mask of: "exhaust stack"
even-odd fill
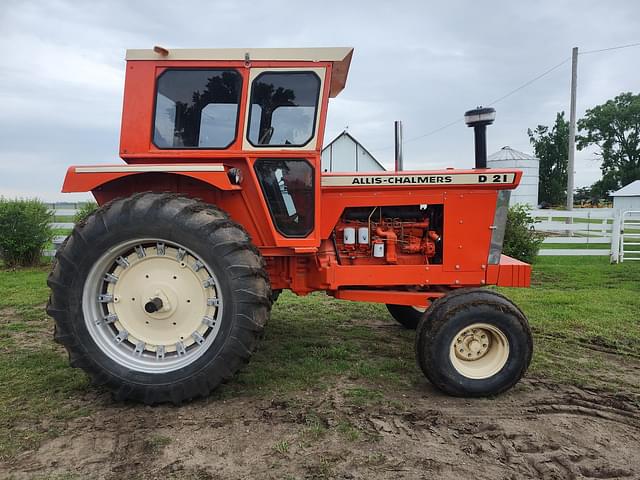
[[[479,107],[475,109],[467,111],[464,116],[466,125],[474,128],[475,152],[475,168],[480,169],[487,169],[487,164],[486,131],[486,126],[491,124],[494,122],[496,113],[495,109],[490,107]]]
[[[395,141],[395,170],[396,172],[404,170],[403,163],[402,140],[402,121],[395,121],[394,125]]]

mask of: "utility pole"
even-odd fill
[[[567,201],[566,206],[567,210],[573,210],[574,174],[575,150],[576,118],[576,101],[577,77],[578,47],[574,47],[572,51],[572,66],[571,89],[570,112],[569,133],[568,156],[568,162],[567,195]],[[566,223],[572,223],[569,218],[568,218]]]

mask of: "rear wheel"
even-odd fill
[[[416,333],[416,351],[418,362],[425,375],[435,386],[449,394],[459,396],[485,396],[501,393],[516,384],[525,373],[531,360],[533,343],[531,333],[525,316],[513,303],[503,296],[493,291],[476,289],[457,291],[435,301],[428,311],[429,321],[422,320]]]
[[[207,394],[234,374],[250,358],[269,314],[271,293],[261,257],[242,228],[215,207],[172,194],[145,193],[108,203],[76,227],[60,252],[48,282],[52,290],[48,311],[56,323],[56,339],[68,349],[72,366],[84,369],[95,383],[106,385],[118,399],[132,399],[151,404],[168,401],[176,403]]]
[[[415,330],[427,309],[425,307],[421,307],[401,305],[387,304],[387,309],[393,318],[406,328]]]

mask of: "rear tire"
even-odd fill
[[[52,291],[46,311],[55,319],[55,339],[68,350],[71,366],[85,369],[94,384],[104,385],[119,400],[129,399],[151,404],[170,401],[177,404],[199,396],[204,396],[229,379],[250,359],[269,315],[271,304],[271,291],[261,256],[242,227],[230,220],[225,213],[213,206],[174,194],[142,193],[108,203],[77,225],[57,255],[48,283]]]
[[[416,353],[418,362],[423,372],[433,385],[446,393],[456,396],[486,396],[499,394],[514,386],[525,373],[531,361],[533,342],[527,320],[521,310],[505,297],[493,291],[478,289],[464,289],[449,294],[435,301],[428,310],[429,321],[422,320],[418,327],[416,337]]]
[[[387,308],[392,317],[407,329],[415,330],[423,316],[425,315],[426,308],[402,305],[386,304]]]

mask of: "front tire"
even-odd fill
[[[404,327],[408,329],[415,330],[427,309],[419,307],[402,305],[387,304],[386,306],[392,317]]]
[[[242,227],[228,219],[225,213],[213,206],[173,194],[143,193],[108,203],[76,226],[56,257],[56,262],[48,279],[51,295],[47,310],[56,322],[55,339],[67,348],[71,365],[85,370],[94,383],[106,386],[118,400],[129,399],[151,404],[170,401],[176,403],[208,394],[223,382],[229,380],[237,370],[249,360],[268,318],[271,304],[271,292],[261,256]]]
[[[422,320],[418,327],[416,335],[416,353],[418,362],[423,372],[433,385],[446,393],[456,396],[486,396],[499,394],[514,386],[526,372],[531,360],[533,345],[531,332],[526,318],[519,308],[505,297],[493,291],[478,289],[463,289],[449,294],[435,301],[428,310],[429,321]]]

